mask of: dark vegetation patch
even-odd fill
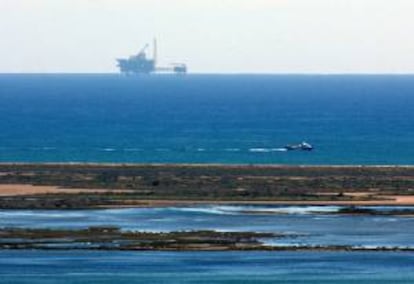
[[[90,227],[90,228],[74,230],[63,230],[16,228],[6,228],[0,229],[0,249],[31,249],[54,250],[148,250],[164,250],[181,251],[204,250],[208,251],[241,250],[297,251],[413,251],[414,249],[409,247],[384,247],[370,248],[341,245],[316,246],[312,245],[273,246],[263,245],[262,240],[268,238],[295,238],[297,235],[267,233],[247,232],[221,232],[205,230],[197,231],[159,232],[160,233],[146,232],[122,231],[115,227]]]
[[[0,229],[0,249],[27,249],[31,248],[44,249],[91,249],[136,250],[200,250],[257,249],[262,245],[257,239],[262,238],[277,237],[277,234],[267,233],[243,232],[190,231],[170,232],[162,233],[122,231],[115,227],[91,227],[86,229],[76,230],[25,229],[20,228],[6,229]]]
[[[24,184],[58,186],[66,188],[113,189],[116,193],[56,194],[16,197],[0,197],[0,208],[86,208],[97,206],[124,204],[136,200],[203,200],[254,201],[267,200],[306,201],[320,201],[366,200],[372,199],[374,195],[414,195],[414,167],[329,167],[265,166],[177,165],[114,165],[70,164],[1,164],[0,169],[0,184]],[[356,197],[347,193],[367,192],[368,195]],[[124,189],[134,190],[130,192],[116,192]]]

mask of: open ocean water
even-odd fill
[[[70,284],[99,283],[107,284],[122,283],[164,283],[209,284],[213,283],[234,284],[276,283],[313,284],[382,284],[386,283],[395,284],[414,284],[414,254],[372,252],[368,253],[324,252],[319,253],[305,252],[149,252],[53,251],[0,251],[0,283],[26,284],[38,284],[66,283]]]
[[[195,75],[177,76],[167,75],[128,77],[113,75],[0,75],[0,161],[41,162],[149,162],[174,163],[178,162],[217,163],[335,164],[414,164],[414,76],[339,76],[211,75]],[[291,143],[299,143],[304,140],[312,144],[317,148],[312,152],[284,152],[282,146]]]

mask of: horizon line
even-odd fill
[[[320,72],[311,73],[286,72],[287,73],[279,72],[273,72],[275,73],[267,72],[262,73],[256,72],[252,73],[246,72],[222,72],[224,73],[216,72],[190,72],[186,74],[181,74],[179,75],[171,73],[162,73],[140,74],[135,74],[127,76],[118,72],[0,72],[0,75],[118,75],[123,77],[146,76],[173,76],[182,77],[194,75],[224,75],[222,76],[231,75],[254,75],[262,76],[260,75],[281,76],[414,76],[414,72],[410,73],[399,73],[393,72],[387,73],[377,72],[379,73],[361,72],[350,72],[338,73],[334,72],[330,73]]]

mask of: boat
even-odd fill
[[[289,144],[284,147],[285,149],[289,151],[294,150],[310,151],[314,149],[312,145],[306,142],[303,142],[299,144]]]

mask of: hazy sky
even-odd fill
[[[0,72],[117,72],[115,58],[128,56],[134,53],[146,42],[151,42],[154,35],[158,39],[160,64],[172,62],[186,62],[191,72],[227,73],[414,73],[414,0],[0,0]]]

